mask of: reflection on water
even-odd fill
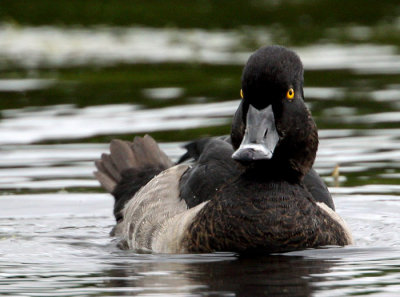
[[[98,64],[103,66],[124,63],[156,63],[175,62],[243,65],[254,48],[266,44],[276,43],[268,30],[260,28],[250,28],[251,34],[248,30],[210,31],[195,29],[177,29],[127,28],[93,28],[69,29],[54,27],[16,27],[4,24],[0,29],[0,57],[3,61],[3,67],[8,64],[25,68],[50,67],[67,67]],[[322,44],[305,47],[294,48],[300,55],[306,68],[311,70],[328,69],[349,69],[361,73],[371,74],[375,73],[396,74],[400,73],[400,59],[396,46],[384,45],[351,45]],[[252,38],[251,47],[244,46],[244,40]]]
[[[207,104],[195,104],[183,107],[177,106],[159,109],[144,110],[135,105],[112,105],[78,108],[69,105],[51,106],[44,108],[28,108],[20,110],[5,110],[1,113],[6,119],[0,123],[0,144],[15,143],[26,143],[37,142],[42,140],[72,138],[74,139],[88,137],[98,134],[125,133],[142,133],[151,131],[185,129],[226,124],[229,120],[223,118],[232,115],[237,107],[239,101]],[[104,118],[108,120],[107,125],[102,125]]]
[[[357,295],[396,296],[400,290],[400,225],[399,221],[400,205],[400,57],[395,35],[392,43],[380,39],[382,32],[399,32],[398,23],[391,21],[370,26],[334,24],[320,29],[326,38],[296,48],[306,67],[305,97],[319,128],[320,144],[315,167],[330,186],[339,213],[345,218],[353,232],[356,245],[344,248],[334,247],[253,258],[246,258],[227,253],[200,255],[164,255],[142,254],[119,250],[108,234],[114,223],[112,215],[112,198],[101,190],[92,175],[93,161],[106,151],[110,138],[132,139],[135,134],[151,133],[161,143],[161,147],[175,161],[181,153],[183,143],[193,138],[225,134],[229,131],[229,121],[239,102],[241,68],[249,53],[261,44],[279,41],[276,32],[292,36],[297,35],[277,26],[211,30],[201,29],[95,26],[84,27],[20,26],[3,23],[0,27],[0,67],[3,71],[0,81],[0,285],[3,296],[121,296],[334,296]],[[335,187],[332,170],[339,165],[339,186]],[[296,6],[298,2],[276,1],[275,10],[283,3]],[[304,16],[302,25],[313,21]]]
[[[168,286],[162,290],[167,293],[185,293],[200,294],[205,291],[220,296],[248,296],[249,292],[254,296],[307,296],[313,292],[312,283],[309,278],[310,275],[322,274],[327,272],[334,263],[317,259],[304,259],[303,257],[273,256],[260,257],[256,259],[251,258],[219,257],[212,261],[191,262],[198,257],[194,256],[193,260],[189,259],[177,262],[151,262],[133,269],[120,269],[116,268],[109,271],[112,278],[108,285],[113,288],[119,287],[128,288],[148,288],[153,285],[152,291],[156,293],[159,286]],[[139,275],[138,279],[128,277],[132,275]],[[318,281],[324,281],[323,276]],[[292,267],[296,267],[295,272]]]

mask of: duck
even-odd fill
[[[352,235],[346,223],[335,210],[332,198],[322,179],[312,167],[315,160],[319,141],[317,127],[305,103],[303,90],[304,70],[301,60],[295,52],[282,46],[274,45],[260,48],[251,55],[244,67],[241,79],[241,100],[233,117],[230,135],[196,140],[187,144],[185,154],[175,163],[163,152],[151,136],[137,137],[131,142],[114,139],[110,144],[110,153],[104,153],[95,163],[97,170],[94,174],[104,189],[114,196],[114,212],[116,223],[111,234],[119,238],[120,247],[140,252],[165,253],[197,253],[232,252],[241,254],[252,253],[278,253],[330,246],[345,246],[353,243]]]

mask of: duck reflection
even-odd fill
[[[336,263],[322,259],[313,259],[296,256],[275,255],[251,257],[240,257],[214,254],[206,256],[202,255],[180,256],[175,258],[149,255],[144,262],[135,257],[138,262],[119,263],[112,269],[105,272],[111,278],[103,284],[122,293],[126,287],[125,293],[130,295],[143,294],[162,294],[159,296],[174,296],[178,295],[189,296],[310,296],[316,288],[312,283],[318,281],[323,281],[323,275]]]

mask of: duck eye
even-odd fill
[[[240,93],[240,95],[243,100],[244,97],[243,92],[241,88]]]
[[[294,93],[295,95],[293,88],[290,88],[287,92],[286,97],[287,99],[292,100],[294,97]]]

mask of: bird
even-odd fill
[[[315,160],[319,142],[317,127],[304,101],[304,69],[298,54],[284,46],[272,45],[259,48],[249,58],[243,69],[240,94],[242,98],[233,117],[230,135],[195,140],[185,145],[186,153],[174,164],[151,136],[135,137],[133,141],[111,140],[110,154],[104,153],[95,163],[97,171],[93,173],[104,189],[115,197],[114,212],[116,223],[111,234],[119,238],[120,248],[144,252],[175,254],[190,253],[232,252],[241,254],[280,253],[329,246],[345,246],[353,243],[352,233],[345,221],[336,213],[332,198],[322,179],[312,167]]]

